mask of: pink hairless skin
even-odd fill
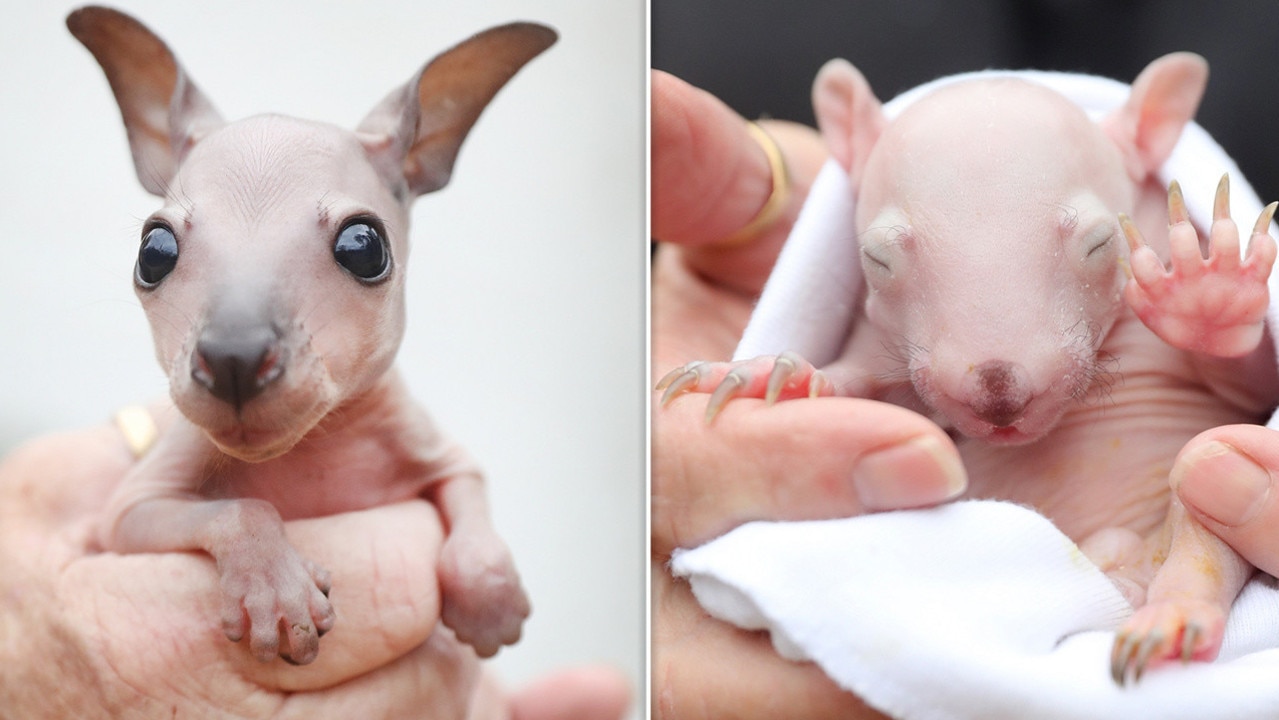
[[[848,62],[831,61],[815,80],[814,101],[823,138],[857,189],[856,208],[864,284],[863,310],[839,359],[820,370],[793,353],[732,363],[692,363],[663,378],[667,402],[687,392],[709,392],[708,419],[735,397],[782,399],[832,395],[884,399],[928,414],[953,432],[969,475],[971,495],[1028,503],[1049,516],[1122,589],[1138,611],[1118,630],[1110,672],[1119,684],[1166,660],[1211,660],[1219,650],[1229,606],[1253,570],[1237,553],[1191,518],[1170,494],[1169,473],[1181,448],[1203,429],[1261,419],[1279,402],[1274,346],[1264,338],[1268,278],[1277,250],[1268,232],[1275,205],[1262,211],[1242,259],[1239,232],[1228,211],[1228,179],[1221,178],[1212,226],[1203,232],[1192,225],[1178,186],[1164,189],[1154,178],[1196,110],[1208,76],[1203,58],[1181,52],[1156,60],[1137,77],[1127,103],[1097,124],[1065,97],[1019,79],[976,79],[936,89],[889,122],[863,77]]]
[[[443,622],[484,657],[517,640],[530,607],[508,550],[491,526],[481,475],[473,461],[412,402],[392,365],[403,331],[409,209],[415,197],[446,185],[461,144],[484,107],[519,69],[557,40],[554,30],[522,22],[489,29],[440,54],[369,113],[356,131],[271,114],[225,123],[158,37],[135,20],[114,10],[89,6],[68,16],[68,27],[102,65],[122,112],[139,180],[165,203],[144,224],[134,281],[180,416],[165,416],[155,445],[133,466],[106,510],[99,534],[104,549],[121,552],[205,551],[217,562],[223,594],[221,625],[233,642],[245,638],[254,657],[306,664],[318,657],[320,638],[336,622],[326,571],[298,555],[285,537],[282,520],[344,512],[421,496],[435,503],[448,534],[438,565]]]

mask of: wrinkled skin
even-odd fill
[[[133,461],[115,427],[105,427],[35,440],[0,462],[0,660],[6,669],[0,680],[0,704],[6,716],[34,719],[79,718],[318,718],[393,717],[617,720],[629,702],[629,691],[619,673],[601,669],[566,671],[510,696],[502,692],[472,652],[439,626],[438,587],[434,570],[444,535],[436,511],[426,502],[414,501],[286,525],[289,539],[302,551],[326,564],[342,590],[333,596],[344,622],[325,638],[326,652],[308,668],[261,664],[224,640],[206,616],[216,614],[218,575],[209,559],[190,553],[131,555],[101,554],[90,551],[92,528],[102,505]]]

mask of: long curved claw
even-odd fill
[[[833,388],[833,383],[826,375],[819,370],[815,370],[812,374],[809,383],[809,398],[817,398]]]
[[[1138,644],[1138,640],[1135,636],[1127,634],[1121,634],[1116,637],[1112,650],[1110,668],[1112,680],[1118,685],[1123,686],[1125,682],[1125,677],[1128,664]]]
[[[1254,226],[1252,234],[1268,234],[1270,225],[1277,208],[1279,208],[1279,202],[1272,202],[1263,209]]]
[[[797,370],[797,364],[784,354],[776,359],[772,370],[769,376],[765,396],[765,400],[768,405],[775,404],[785,385]]]
[[[1183,632],[1183,636],[1180,659],[1183,665],[1189,663],[1192,658],[1197,641],[1202,632],[1201,627],[1196,623],[1188,623]]]
[[[1174,179],[1170,184],[1168,194],[1168,202],[1169,222],[1170,226],[1189,221],[1189,215],[1179,183]]]
[[[1158,631],[1152,631],[1141,644],[1134,659],[1133,666],[1134,673],[1133,678],[1134,683],[1138,682],[1144,673],[1151,656],[1157,647],[1163,643],[1164,637],[1162,632]]]
[[[675,398],[697,385],[699,381],[699,375],[696,367],[690,368],[679,368],[662,379],[657,389],[662,389],[662,383],[666,382],[665,391],[660,401],[661,406],[665,407]],[[668,382],[667,381],[672,375],[676,376]]]
[[[1222,176],[1217,187],[1214,201],[1213,218],[1214,222],[1230,218],[1229,194],[1229,175],[1227,173]]]
[[[661,378],[657,383],[654,390],[661,391],[668,387],[677,378],[688,371],[688,365],[682,365],[670,371]]]
[[[1145,245],[1145,241],[1140,232],[1129,216],[1123,213],[1118,213],[1118,220],[1128,245],[1130,252],[1134,252]]]
[[[707,424],[711,423],[728,401],[735,397],[738,393],[747,383],[747,378],[743,377],[739,368],[730,372],[713,392],[708,401],[705,414],[705,420]]]

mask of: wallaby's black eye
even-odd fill
[[[390,254],[381,228],[375,223],[357,219],[344,226],[335,240],[333,250],[334,257],[339,264],[361,280],[368,282],[378,281],[386,277],[390,266]]]
[[[171,229],[163,225],[156,225],[147,230],[143,236],[136,266],[136,281],[142,288],[150,288],[155,286],[174,269],[178,259],[179,252],[176,238]]]

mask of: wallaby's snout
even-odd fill
[[[201,332],[191,359],[191,374],[193,379],[215,397],[231,405],[237,412],[284,374],[287,359],[281,343],[281,334],[275,324],[249,315],[237,314],[229,317],[217,315]]]

